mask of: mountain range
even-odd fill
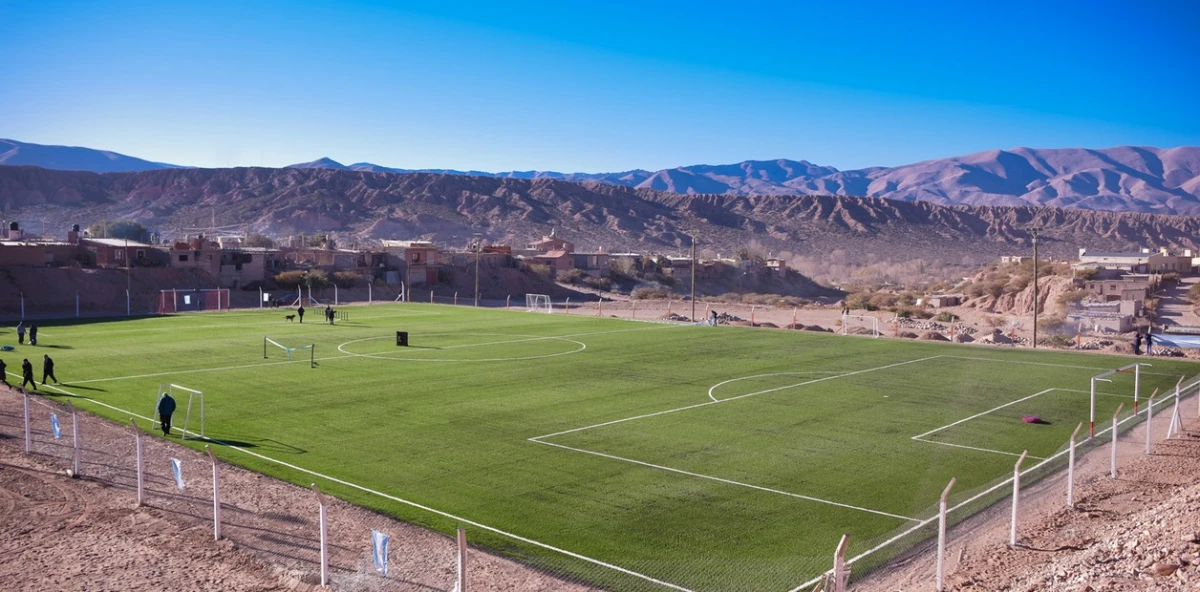
[[[608,173],[564,173],[545,171],[484,172],[443,169],[403,169],[362,162],[344,166],[329,157],[289,166],[295,169],[325,169],[372,173],[427,173],[508,179],[551,179],[575,183],[599,183],[680,194],[761,195],[819,195],[871,197],[902,201],[923,201],[943,205],[1044,206],[1105,211],[1200,215],[1200,147],[1159,148],[1124,146],[1104,149],[1030,149],[996,150],[899,166],[844,170],[793,160],[748,161],[725,165],[694,165],[656,171],[636,170]],[[83,148],[46,146],[0,139],[0,164],[22,164],[54,169],[89,170],[95,172],[155,170],[174,166]]]
[[[1039,243],[1043,257],[1072,257],[1078,249],[1113,250],[1158,246],[1196,249],[1200,244],[1200,217],[1108,212],[1042,207],[941,206],[933,203],[836,196],[680,194],[602,183],[572,183],[551,179],[513,179],[426,173],[397,174],[315,168],[170,169],[125,173],[97,173],[0,166],[0,202],[5,220],[19,221],[26,228],[42,220],[61,237],[70,223],[88,224],[101,219],[135,219],[166,237],[228,226],[273,235],[332,233],[343,246],[376,238],[428,240],[460,248],[478,231],[491,243],[521,246],[553,231],[579,248],[682,255],[690,245],[690,233],[700,237],[701,253],[729,255],[743,249],[810,263],[809,276],[842,279],[862,268],[909,265],[913,274],[933,275],[938,268],[948,273],[994,260],[999,255],[1030,252],[1031,237],[1025,229],[1033,225],[1045,228]]]

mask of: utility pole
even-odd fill
[[[476,308],[480,305],[479,282],[479,266],[481,246],[481,233],[473,233],[471,245],[475,253],[475,271],[474,275],[475,285],[474,290],[475,300],[474,304]]]
[[[696,323],[696,240],[694,232],[689,234],[691,241],[691,321]]]
[[[1037,334],[1039,299],[1038,272],[1038,237],[1043,228],[1034,226],[1026,229],[1032,237],[1033,255],[1033,332],[1032,347],[1036,349],[1037,343]]]

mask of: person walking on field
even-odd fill
[[[171,418],[176,408],[176,403],[169,393],[163,393],[158,402],[157,407],[157,412],[159,415],[161,428],[164,436],[168,436],[171,428]]]
[[[44,388],[47,383],[47,378],[53,379],[56,385],[60,384],[55,375],[54,374],[54,361],[48,354],[44,355],[43,368],[43,377],[42,384]]]
[[[26,358],[22,361],[22,374],[23,380],[21,386],[22,389],[26,388],[26,385],[31,385],[34,390],[37,390],[36,381],[34,378],[32,363]]]
[[[0,358],[0,382],[6,386],[8,386],[7,379],[6,363]]]
[[[30,345],[35,346],[37,345],[37,341],[38,329],[36,323],[31,323],[29,330],[29,335]]]
[[[24,339],[26,330],[23,321],[18,323],[16,330],[18,338],[18,345],[24,344]]]
[[[1142,343],[1142,336],[1140,332],[1135,333],[1135,339],[1133,345],[1133,351],[1135,355],[1141,355],[1142,353],[1141,349]]]
[[[297,312],[299,319],[299,321],[302,325],[304,316],[305,310],[302,304],[298,307]]]

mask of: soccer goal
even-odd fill
[[[310,368],[315,368],[315,344],[309,344],[293,347],[289,347],[269,338],[264,336],[263,347],[263,358],[266,359],[270,358],[270,353],[275,352],[277,356],[281,350],[286,356],[288,361],[293,361],[293,352],[301,352],[297,355],[302,359],[303,351],[308,350],[310,358]]]
[[[177,289],[161,290],[158,306],[158,314],[164,314],[191,311],[216,310],[230,310],[230,291],[226,287],[218,289],[179,290]]]
[[[549,295],[541,294],[526,294],[526,308],[527,312],[535,312],[552,313],[552,305]]]
[[[169,394],[176,402],[177,407],[174,415],[178,417],[183,395],[187,394],[187,406],[183,408],[184,422],[181,428],[173,422],[175,428],[180,429],[181,439],[188,439],[188,434],[198,434],[200,438],[205,438],[204,401],[204,392],[172,384],[160,384],[158,390],[158,396],[155,401],[155,407],[151,414],[152,419],[151,428],[161,425],[157,410],[158,402],[164,394]],[[198,418],[198,432],[191,431],[190,419],[194,413]]]
[[[878,318],[871,315],[863,315],[843,314],[842,317],[841,335],[868,335],[875,338],[880,337]]]

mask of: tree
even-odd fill
[[[254,233],[247,236],[244,244],[246,247],[263,248],[276,248],[276,242],[271,238],[261,234]]]
[[[141,242],[149,242],[149,232],[143,224],[130,220],[104,220],[93,223],[86,231],[92,237],[126,239]]]

